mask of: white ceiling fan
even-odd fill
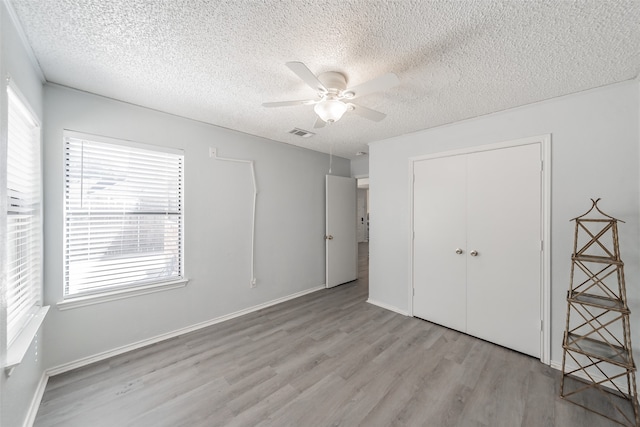
[[[351,111],[369,120],[380,121],[385,118],[386,114],[350,102],[352,99],[375,92],[386,90],[399,84],[399,78],[392,72],[352,87],[347,87],[347,80],[344,74],[334,71],[324,72],[316,77],[302,62],[287,62],[286,66],[292,71],[317,93],[317,99],[271,102],[263,103],[263,107],[278,107],[302,105],[314,105],[314,110],[318,116],[313,128],[325,127],[325,123],[333,123],[339,120],[345,112]]]

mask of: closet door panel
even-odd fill
[[[466,239],[466,156],[454,156],[425,160],[414,163],[414,261],[414,280],[413,315],[464,332],[466,328]],[[456,249],[461,249],[462,253],[456,253]]]
[[[541,257],[541,181],[540,144],[534,144],[470,154],[468,158],[467,264],[467,333],[536,357],[540,357]],[[477,256],[470,256],[470,251],[477,251]]]

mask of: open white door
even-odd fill
[[[326,287],[329,288],[357,279],[357,249],[356,226],[356,180],[351,178],[326,175],[326,232],[325,236],[326,244]]]

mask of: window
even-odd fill
[[[65,216],[65,298],[70,298],[156,284],[183,280],[183,155],[181,151],[74,133],[65,132],[66,183]]]
[[[7,175],[7,234],[5,239],[7,262],[7,343],[10,346],[23,329],[36,314],[41,304],[41,261],[42,255],[40,144],[40,128],[34,116],[18,94],[10,85],[7,90],[8,102]]]

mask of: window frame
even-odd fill
[[[63,263],[62,294],[63,300],[57,303],[58,308],[62,310],[126,298],[185,286],[188,282],[184,268],[184,224],[185,220],[184,199],[185,170],[184,165],[184,150],[170,147],[140,143],[133,141],[90,134],[68,130],[63,130],[63,148],[65,152],[63,156],[65,175],[63,179],[64,195],[65,199],[68,194],[68,181],[66,169],[67,155],[67,145],[69,140],[81,140],[103,144],[107,144],[137,150],[143,150],[180,156],[179,180],[180,184],[179,209],[179,264],[178,270],[181,274],[180,276],[123,285],[110,286],[79,293],[68,293],[68,287],[66,265],[68,258],[67,250],[69,241],[66,236],[68,231],[68,218],[69,212],[65,201],[63,209]],[[121,214],[124,219],[126,214]]]
[[[17,114],[22,115],[32,128],[36,141],[30,141],[34,146],[37,172],[36,183],[37,188],[32,206],[35,206],[34,213],[37,217],[35,223],[35,243],[37,247],[32,253],[36,254],[34,258],[29,260],[29,264],[37,268],[36,281],[32,283],[33,301],[21,315],[22,319],[16,323],[14,331],[9,331],[8,319],[5,323],[7,342],[6,358],[4,366],[7,375],[11,375],[15,366],[21,363],[38,332],[50,307],[43,305],[43,266],[44,262],[43,251],[44,246],[43,229],[43,193],[42,128],[40,120],[28,100],[8,75],[5,89],[7,122],[7,144],[5,176],[3,197],[8,200],[9,192],[8,172],[9,168],[9,148],[10,140],[9,129],[11,109],[17,108]],[[9,225],[9,203],[3,204],[5,227]],[[8,244],[8,228],[7,233],[1,242],[3,246]],[[4,268],[8,268],[9,258],[2,257],[6,264]],[[8,281],[4,292],[11,292]],[[7,294],[7,303],[10,302]],[[7,304],[7,315],[9,310]]]

